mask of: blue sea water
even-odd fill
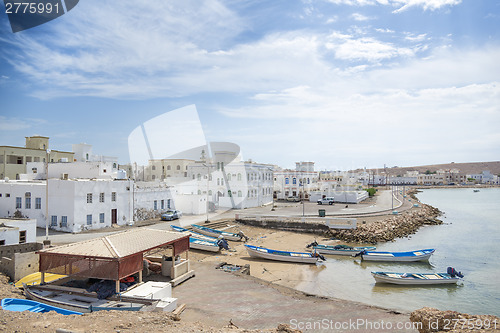
[[[325,264],[313,268],[307,282],[297,286],[301,290],[316,294],[352,300],[396,310],[411,311],[427,306],[445,310],[452,310],[474,314],[492,314],[500,317],[500,188],[481,188],[478,193],[469,188],[456,189],[427,189],[417,195],[419,200],[441,210],[445,214],[439,218],[445,222],[441,225],[423,227],[411,237],[377,245],[377,249],[383,251],[404,251],[431,248],[435,248],[436,252],[427,263],[423,262],[413,263],[386,263],[364,262],[348,257],[329,256]],[[396,286],[385,284],[376,284],[370,273],[372,271],[415,272],[445,272],[449,265],[466,275],[457,285],[431,286]]]

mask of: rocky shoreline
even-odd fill
[[[358,224],[357,229],[341,230],[330,230],[327,236],[335,238],[346,242],[355,243],[374,243],[392,241],[397,238],[406,237],[417,232],[420,227],[424,225],[437,225],[443,222],[437,218],[443,213],[438,209],[428,205],[419,203],[420,207],[403,212],[397,215],[387,217],[381,220],[372,222],[367,224]],[[413,190],[407,194],[416,202],[419,200],[414,196],[419,190]]]

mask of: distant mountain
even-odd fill
[[[479,174],[486,170],[496,175],[500,175],[500,161],[495,161],[493,162],[482,162],[460,163],[456,163],[440,164],[419,166],[409,167],[386,167],[385,170],[389,175],[404,175],[408,171],[419,171],[420,173],[424,173],[428,170],[431,171],[457,169],[462,173],[469,174]],[[370,173],[374,171],[380,173],[384,171],[384,167],[379,169],[369,169]],[[353,172],[358,172],[362,171],[362,169],[358,169]]]

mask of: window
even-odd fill
[[[285,178],[285,184],[287,184],[288,186],[289,182],[289,178],[287,178],[289,177]]]
[[[232,197],[232,193],[231,190],[228,190],[228,196],[231,197]]]
[[[238,197],[242,197],[242,192],[240,191],[238,191]]]
[[[231,174],[228,173],[227,176],[227,181],[231,181]]]
[[[156,168],[153,164],[152,169],[153,171],[157,169]]]
[[[6,195],[6,197],[10,197],[10,193],[6,193],[5,197]]]
[[[225,179],[221,178],[221,185],[224,185],[224,180]]]
[[[92,225],[92,215],[90,214],[88,215],[87,216],[87,225]]]
[[[157,200],[154,200],[154,210],[157,210]]]
[[[208,194],[211,196],[212,194],[212,190],[209,190]]]
[[[6,245],[5,244],[5,240],[0,240],[0,246]]]
[[[20,244],[25,243],[26,243],[26,231],[20,231],[19,234],[19,242]]]
[[[171,170],[171,166],[169,164],[167,167],[167,170]]]
[[[31,198],[25,198],[25,209],[31,209]]]
[[[220,185],[220,180],[221,179],[217,178],[217,185]]]
[[[87,203],[92,203],[92,193],[88,193],[87,196]]]
[[[57,216],[51,216],[51,226],[57,226]]]
[[[242,180],[242,176],[241,173],[238,173],[237,178],[238,181],[241,181]]]
[[[100,213],[99,216],[99,221],[100,223],[104,223],[105,218],[104,213]]]
[[[62,216],[61,219],[61,227],[67,227],[67,216]]]
[[[197,174],[197,180],[200,181],[201,179],[201,174]]]
[[[16,209],[21,209],[22,207],[22,198],[20,197],[16,197]]]
[[[111,201],[115,202],[116,200],[116,192],[112,192],[111,195]]]
[[[297,183],[297,179],[295,178],[293,178],[293,184],[296,185]]]
[[[99,198],[99,202],[103,203],[104,201],[104,197],[105,199],[104,193],[100,193]]]
[[[181,168],[180,165],[177,165],[176,170],[180,171]]]
[[[201,190],[198,190],[197,194],[200,195],[202,194]]]
[[[167,208],[170,209],[171,207],[171,200],[169,199],[167,199]]]

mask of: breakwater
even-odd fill
[[[406,237],[416,232],[422,225],[435,225],[443,223],[437,217],[441,215],[439,209],[424,204],[419,208],[406,211],[398,215],[384,218],[381,220],[365,224],[358,224],[357,229],[345,230],[333,230],[328,231],[328,236],[337,238],[346,242],[357,243],[374,243],[391,241],[397,238]]]

